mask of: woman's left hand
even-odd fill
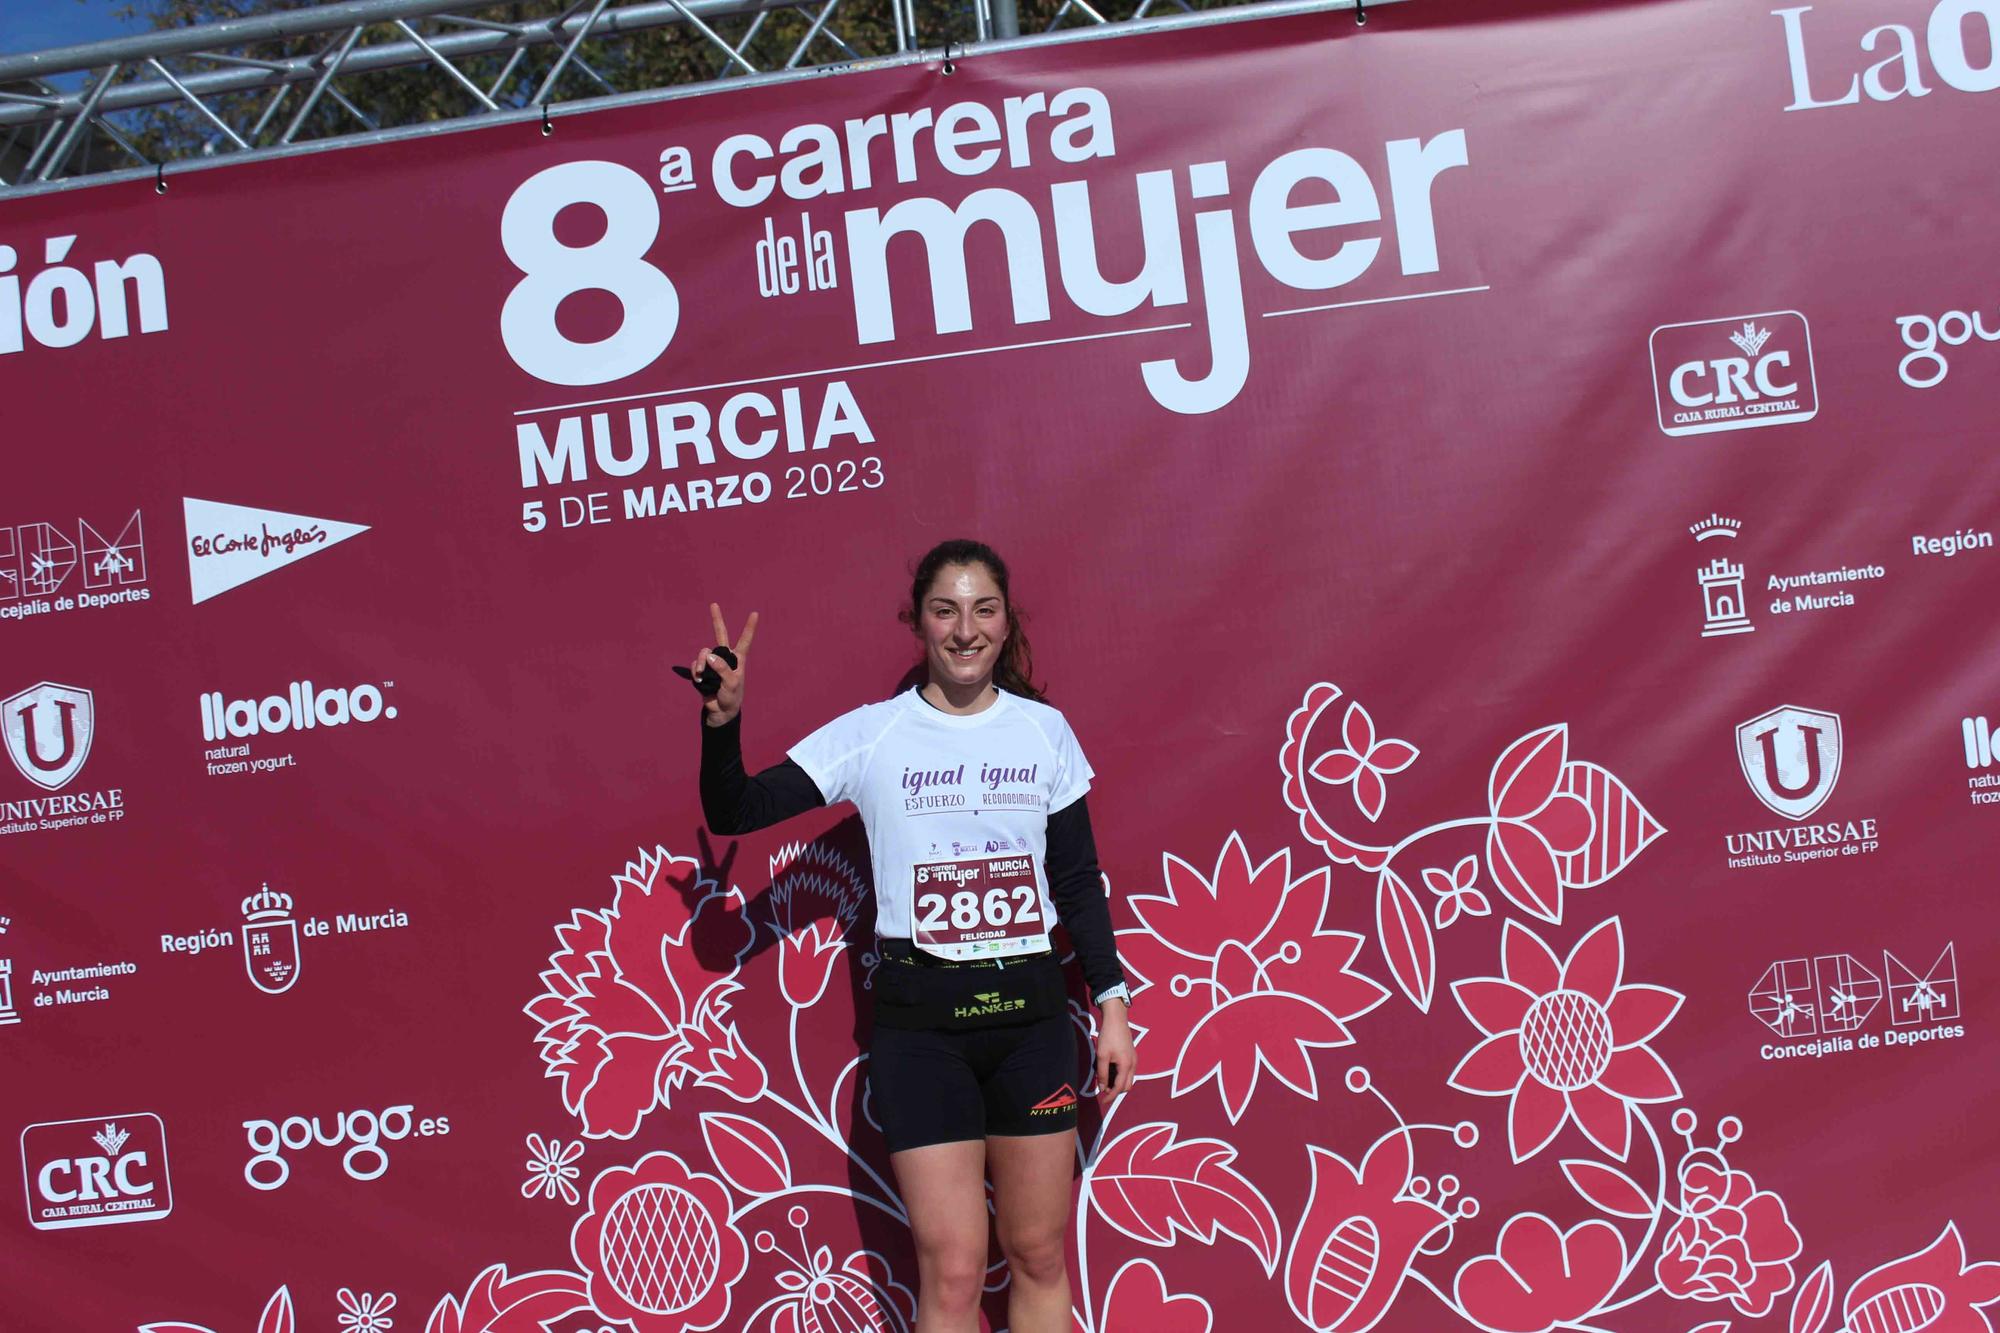
[[[1112,1100],[1130,1091],[1135,1077],[1136,1059],[1135,1042],[1126,1016],[1127,1007],[1123,1000],[1113,998],[1101,1010],[1095,1057],[1095,1071],[1100,1101]]]

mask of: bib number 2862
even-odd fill
[[[915,920],[914,943],[929,952],[952,958],[1005,956],[1045,948],[1047,924],[1041,911],[1032,857],[1015,856],[920,864],[913,869]]]

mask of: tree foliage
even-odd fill
[[[594,37],[582,45],[548,100],[554,102],[724,79],[744,72],[718,46],[684,21],[608,39]],[[302,140],[459,118],[480,108],[475,98],[436,67],[407,66],[341,76],[293,137]],[[843,0],[798,64],[821,67],[895,53],[897,46],[890,0]],[[118,113],[113,121],[143,154],[156,161],[228,150],[229,142],[191,107],[180,101]],[[825,0],[799,0],[795,6],[705,20],[760,71],[784,68]],[[254,146],[272,145],[283,134],[311,89],[308,83],[220,94],[206,99],[211,109]],[[453,64],[504,108],[528,107],[561,52],[562,43],[532,47],[508,70],[509,54],[491,53],[457,59]],[[158,31],[315,7],[314,0],[135,0],[120,13]],[[971,0],[915,0],[918,45],[926,50],[971,41],[977,32]],[[457,16],[512,25],[551,25],[567,15],[588,12],[587,3],[564,10],[550,0],[508,0],[459,8]],[[312,57],[336,50],[346,33],[319,33],[304,37],[258,43],[249,52],[261,60]],[[1062,0],[1018,0],[1023,32],[1040,31],[1057,19]],[[355,49],[409,40],[392,22],[365,27]],[[471,29],[435,18],[409,20],[427,39]],[[177,57],[166,62],[181,76],[218,66],[199,60]],[[139,66],[128,77],[151,77],[151,71]]]

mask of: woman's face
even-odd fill
[[[966,565],[946,565],[938,571],[925,596],[918,623],[925,645],[932,680],[970,687],[989,681],[1010,628],[1003,595],[984,564]]]

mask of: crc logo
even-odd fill
[[[1738,725],[1736,729],[1736,750],[1742,770],[1751,789],[1768,808],[1790,820],[1804,820],[1829,799],[1839,776],[1842,752],[1841,721],[1837,714],[1785,705]]]
[[[136,1113],[116,1116],[28,1125],[21,1135],[24,1178],[30,1222],[36,1229],[53,1230],[154,1220],[169,1216],[173,1206],[163,1123],[156,1114]]]
[[[49,791],[59,790],[78,775],[87,758],[94,734],[94,701],[90,690],[43,681],[0,702],[0,735],[17,770],[28,780]]]
[[[283,1153],[315,1146],[344,1147],[341,1166],[352,1180],[376,1180],[386,1172],[390,1158],[385,1143],[400,1141],[413,1135],[426,1138],[450,1133],[448,1116],[413,1118],[413,1106],[405,1104],[375,1112],[364,1110],[337,1113],[330,1126],[319,1117],[290,1116],[280,1122],[263,1119],[242,1122],[253,1154],[244,1168],[245,1180],[263,1192],[278,1189],[288,1181],[291,1168]]]
[[[1797,311],[1778,311],[1723,319],[1662,326],[1652,331],[1650,345],[1659,428],[1670,437],[1763,427],[1811,419],[1817,412],[1816,385],[1807,319]]]
[[[85,520],[78,519],[74,543],[66,531],[43,521],[0,528],[0,603],[15,601],[24,596],[54,596],[81,564],[84,570],[82,587],[89,592],[144,583],[147,577],[140,511],[135,510],[110,537]]]

